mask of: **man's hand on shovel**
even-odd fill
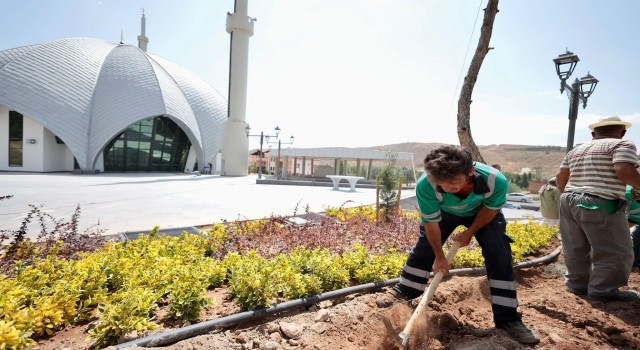
[[[434,263],[432,267],[432,271],[435,273],[442,272],[445,276],[449,274],[449,263],[444,255],[440,257],[436,257],[434,261]]]
[[[467,230],[455,234],[451,236],[451,240],[458,243],[458,247],[464,247],[468,246],[471,242],[471,238],[473,238],[473,231]],[[436,258],[433,262],[432,270],[434,274],[435,273],[442,272],[446,277],[449,273],[449,262],[445,256],[436,257]]]
[[[452,236],[451,240],[458,243],[459,247],[463,247],[469,245],[471,240],[474,235],[473,231],[467,229]],[[439,256],[441,257],[436,257],[432,266],[433,273],[442,272],[445,276],[449,274],[450,265],[445,256]]]
[[[470,244],[471,240],[476,232],[470,231],[472,230],[467,229],[452,236],[451,239],[453,241],[458,242],[460,243],[460,247],[464,247]]]

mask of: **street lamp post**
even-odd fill
[[[584,78],[576,79],[570,86],[565,82],[571,75],[579,60],[578,56],[567,50],[565,54],[560,54],[557,58],[553,59],[556,67],[557,74],[561,81],[560,86],[560,92],[563,93],[565,89],[569,91],[570,95],[569,124],[567,143],[567,147],[566,151],[569,152],[573,147],[575,129],[575,125],[577,118],[580,99],[583,103],[583,108],[586,108],[588,98],[591,96],[598,82],[596,78],[592,76],[588,73]]]
[[[248,124],[245,128],[245,130],[247,137],[260,137],[259,162],[258,179],[262,179],[262,172],[263,168],[262,167],[263,151],[262,151],[264,139],[266,137],[268,143],[268,139],[272,137],[278,138],[281,129],[277,126],[275,127],[274,132],[275,130],[275,135],[264,135],[264,131],[261,131],[260,135],[251,135],[250,132],[251,127]]]
[[[280,160],[281,144],[293,144],[294,140],[294,136],[291,136],[290,138],[290,142],[281,142],[280,138],[279,140],[278,138],[278,155],[276,163],[276,167],[275,170],[277,179],[280,180],[282,177],[279,171],[280,171]]]

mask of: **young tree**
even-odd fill
[[[385,221],[389,221],[397,204],[397,191],[399,179],[396,167],[396,155],[387,152],[387,165],[378,173],[379,189],[380,208],[382,211]]]
[[[498,11],[498,0],[489,0],[486,8],[484,9],[485,13],[478,45],[463,84],[458,103],[458,136],[461,145],[467,148],[471,151],[474,160],[484,163],[486,163],[472,137],[470,125],[470,106],[472,102],[471,98],[474,86],[477,80],[478,75],[485,56],[491,48],[489,45],[492,33],[494,19]]]

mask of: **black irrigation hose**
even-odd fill
[[[312,305],[325,300],[335,299],[356,293],[377,289],[395,284],[399,282],[399,278],[384,281],[354,286],[295,300],[289,301],[271,306],[272,307],[248,311],[224,317],[153,335],[116,345],[115,348],[120,349],[137,346],[144,347],[151,347],[167,345],[172,343],[216,330],[236,325],[245,322],[262,318],[270,315],[287,311],[297,308]],[[547,263],[556,258],[560,254],[562,246],[560,246],[551,253],[545,256],[528,261],[515,264],[514,268],[523,268],[530,267]],[[450,275],[459,275],[484,273],[485,267],[478,267],[476,268],[469,268],[455,269],[450,271]]]
[[[248,311],[204,322],[158,334],[157,334],[114,346],[119,349],[135,346],[160,346],[172,343],[223,328],[239,324],[248,321],[265,317],[272,314],[288,311],[300,307],[312,305],[325,300],[335,299],[346,296],[350,294],[376,289],[395,284],[399,281],[399,278],[389,280],[355,286],[320,294],[306,298],[289,301],[271,306],[272,307]]]

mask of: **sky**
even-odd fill
[[[368,147],[408,142],[457,144],[457,103],[461,87],[477,45],[487,0],[249,0],[249,16],[257,19],[250,41],[246,122],[250,124],[252,134],[271,133],[276,126],[280,127],[283,142],[294,136],[294,147]],[[640,0],[562,0],[515,1],[501,0],[494,24],[490,51],[485,58],[473,92],[471,110],[471,132],[477,145],[506,144],[565,146],[567,142],[569,98],[559,91],[560,84],[552,59],[568,49],[579,56],[580,61],[569,81],[591,74],[600,81],[586,108],[580,107],[575,133],[575,144],[591,140],[588,125],[608,116],[617,115],[634,124],[625,137],[640,143],[640,69],[637,65],[640,57]],[[142,7],[145,13],[149,52],[170,60],[196,73],[226,97],[228,93],[230,37],[225,28],[226,12],[233,12],[234,0],[56,0],[0,0],[4,22],[0,30],[0,50],[72,37],[94,37],[117,43],[122,37],[125,44],[137,46]],[[251,137],[249,147],[258,148],[258,137]]]

